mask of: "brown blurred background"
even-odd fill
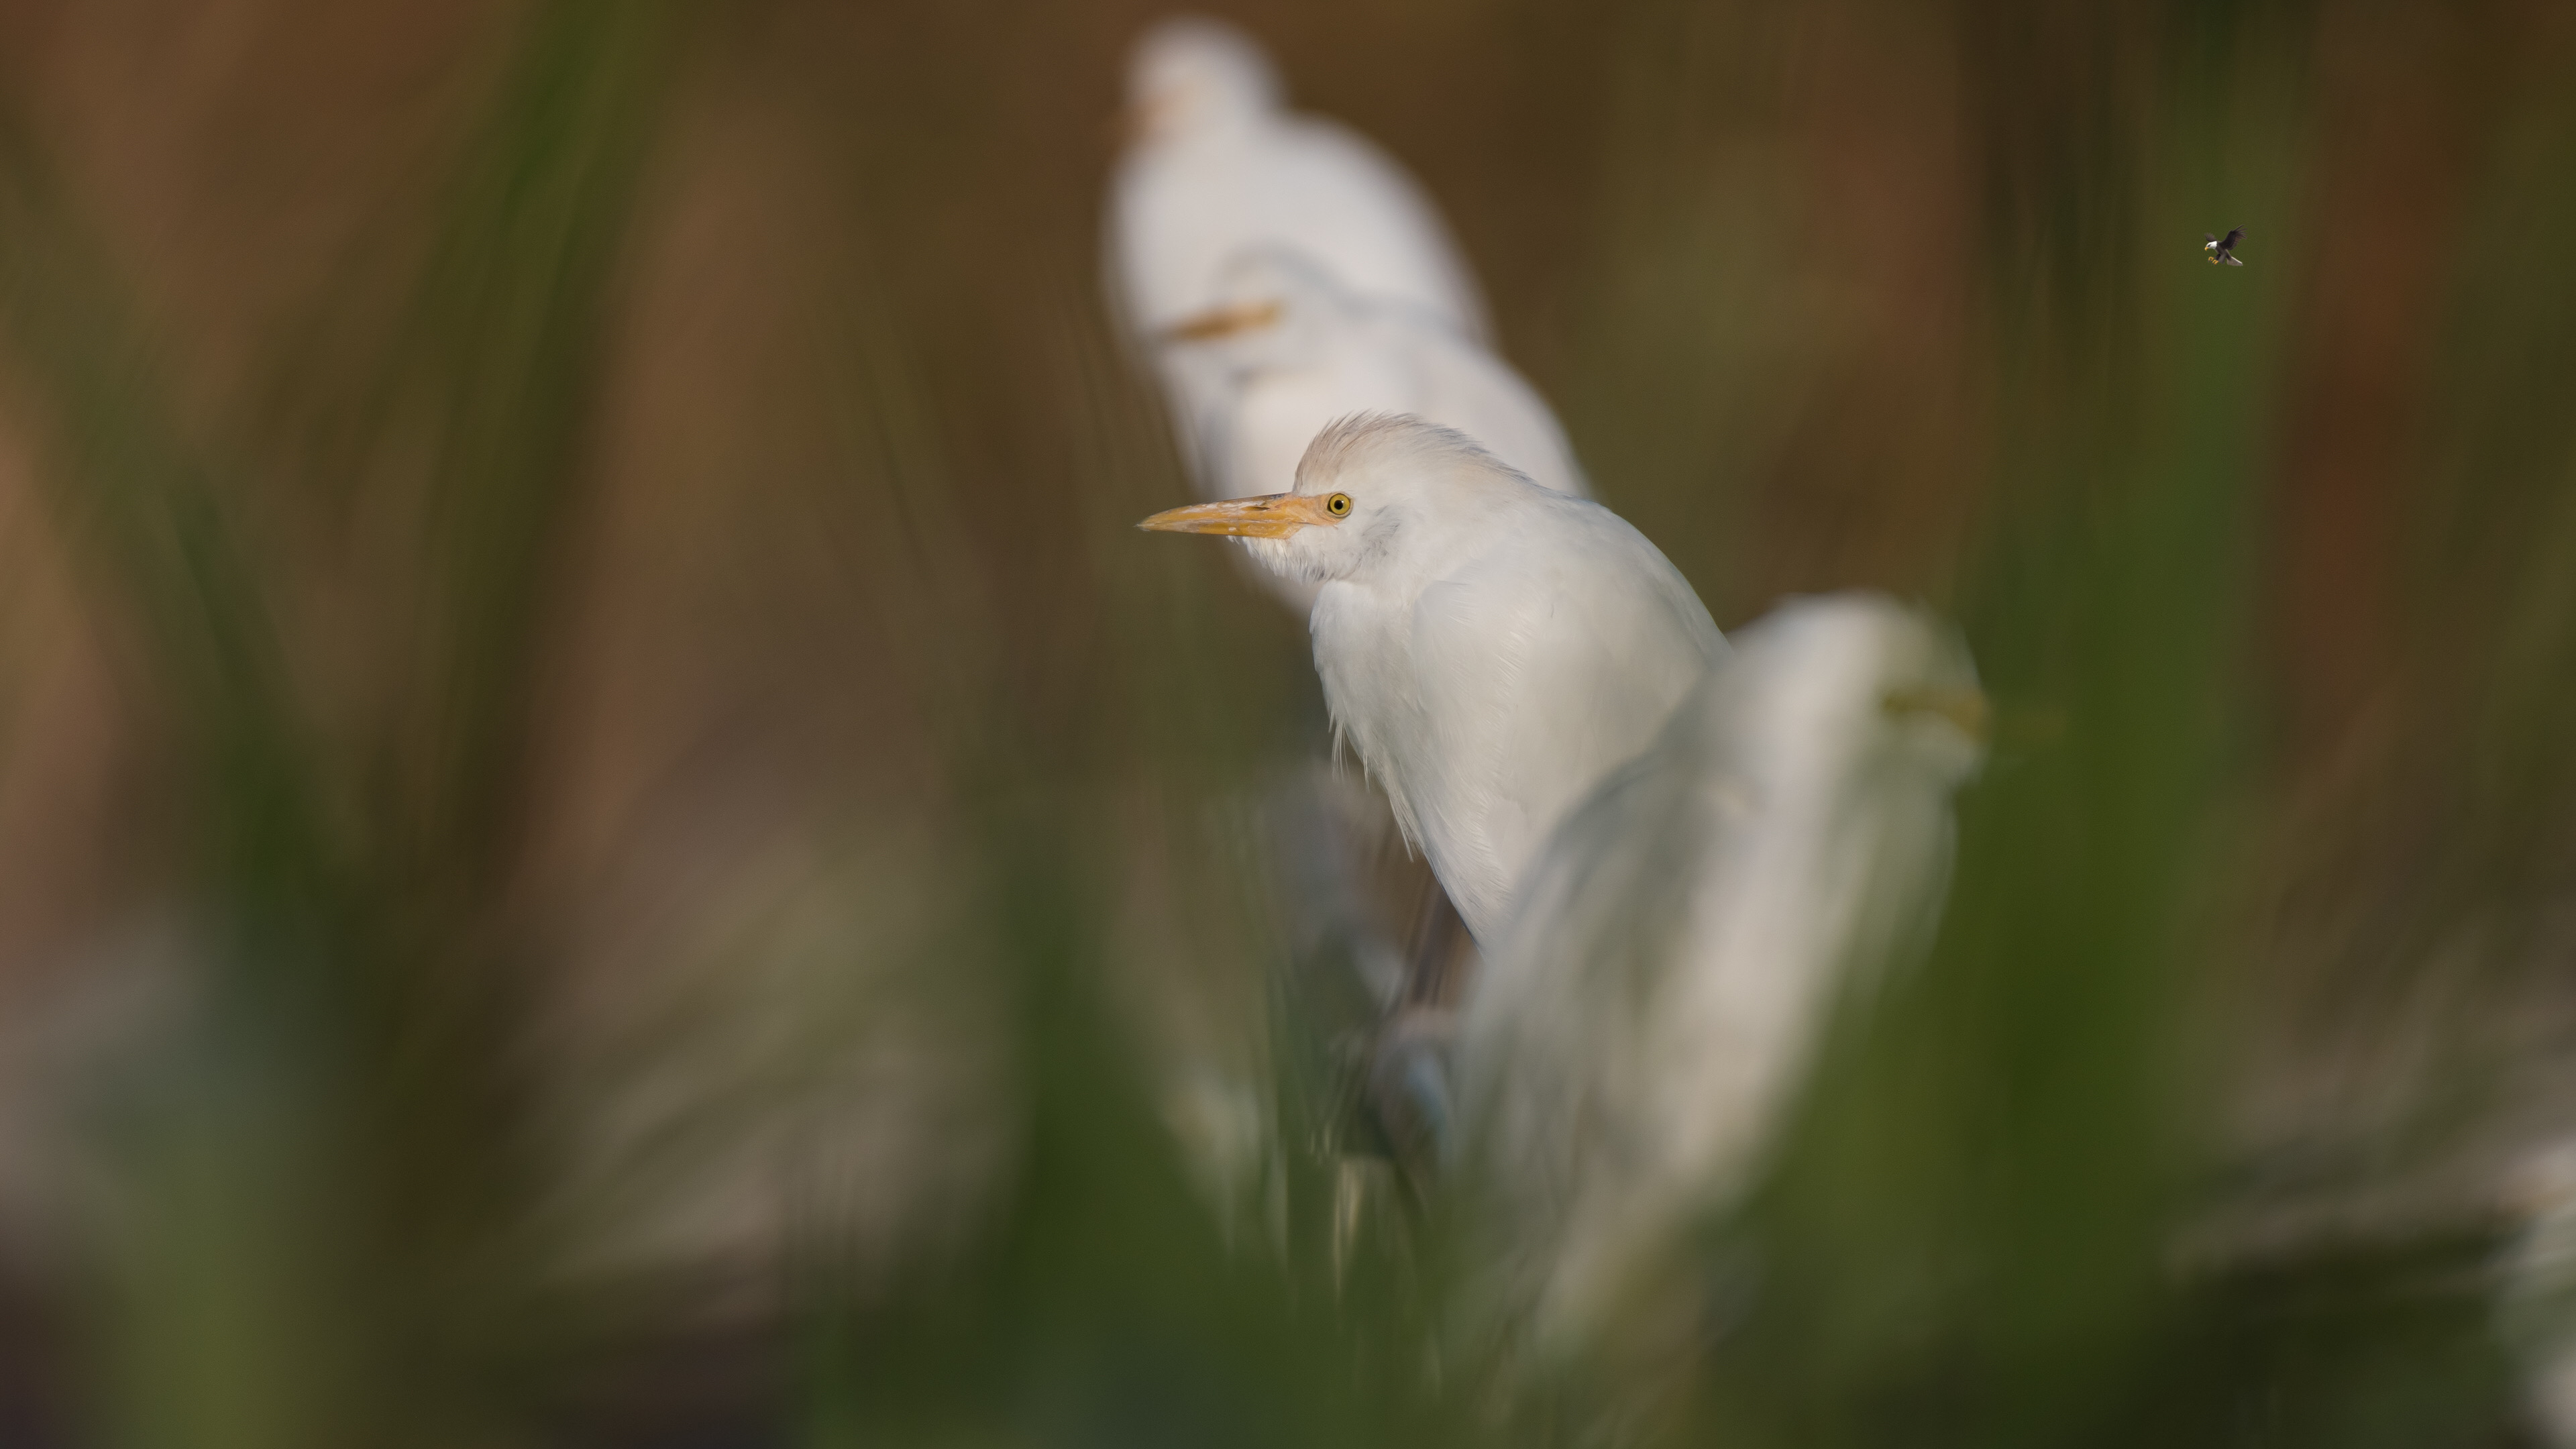
[[[1098,220],[1126,45],[1161,10],[1132,4],[10,3],[0,7],[0,260],[10,317],[0,398],[0,1231],[13,1282],[0,1435],[317,1444],[396,1416],[350,1403],[473,1400],[456,1423],[653,1424],[660,1410],[501,1411],[582,1376],[538,1352],[277,1412],[241,1405],[311,1376],[346,1286],[275,1288],[257,1264],[310,1247],[307,1212],[388,1318],[380,1362],[484,1364],[563,1273],[624,1283],[613,1345],[779,1320],[800,1291],[775,1265],[811,1232],[859,1300],[882,1301],[924,1253],[969,1255],[1034,1128],[1005,978],[1037,937],[1014,901],[1095,943],[1066,969],[1099,976],[1165,1083],[1260,1074],[1265,905],[1227,850],[1243,791],[1306,747],[1303,633],[1211,559],[1126,530],[1185,491],[1147,391],[1121,369],[1096,297]],[[2258,1183],[2205,1218],[2223,1249],[2484,1211],[2504,1163],[2567,1118],[2571,686],[2575,658],[2576,12],[2548,4],[1611,3],[1215,5],[1271,45],[1297,104],[1356,125],[1416,171],[1482,271],[1506,353],[1558,407],[1602,498],[1665,548],[1729,627],[1788,592],[1875,585],[1964,616],[2008,709],[2064,714],[2049,673],[2094,636],[1993,647],[1981,619],[2058,605],[1998,580],[1997,558],[2121,531],[2174,465],[2225,473],[2227,533],[2138,566],[2223,614],[2199,635],[2226,715],[2181,891],[2190,957],[2205,1173]],[[130,1083],[193,1079],[165,1024],[228,994],[324,1024],[246,1057],[316,1061],[277,1100],[362,1103],[314,1140],[374,1142],[367,1166],[292,1169],[300,1209],[138,1147]],[[249,1314],[280,1347],[208,1350],[147,1301],[176,1278],[205,1312]],[[306,1130],[263,1105],[177,1134],[235,1165]],[[782,1372],[760,1352],[689,1402],[761,1402]],[[2199,237],[2238,226],[2245,269],[2203,267]],[[343,989],[235,963],[310,958]]]

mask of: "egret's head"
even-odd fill
[[[1309,443],[1288,493],[1196,505],[1158,513],[1138,525],[1147,530],[1223,535],[1243,539],[1259,561],[1281,576],[1316,583],[1359,577],[1393,560],[1421,556],[1480,527],[1516,495],[1550,496],[1462,434],[1409,415],[1361,414],[1331,422]]]
[[[1324,346],[1326,330],[1352,306],[1342,288],[1320,262],[1292,247],[1274,244],[1251,247],[1235,254],[1220,270],[1211,307],[1166,328],[1160,336],[1166,345],[1196,349],[1231,372],[1242,373],[1298,366],[1308,361]]]
[[[1801,759],[1822,778],[1893,788],[1936,787],[1944,792],[1973,773],[1983,757],[1990,712],[1965,645],[1952,629],[1927,612],[1876,594],[1853,592],[1793,599],[1733,637],[1738,684],[1748,695],[1742,719],[1761,737],[1747,744],[1786,772],[1798,772]]]
[[[1278,109],[1282,93],[1277,73],[1259,44],[1236,26],[1206,17],[1181,15],[1149,27],[1132,48],[1128,72],[1126,132],[1137,140],[1172,140],[1255,119]]]

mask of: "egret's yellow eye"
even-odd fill
[[[1325,500],[1324,509],[1331,517],[1338,518],[1348,516],[1352,507],[1352,501],[1347,494],[1336,493],[1331,495]]]

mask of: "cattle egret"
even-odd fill
[[[1314,659],[1335,729],[1385,790],[1407,839],[1420,847],[1478,944],[1491,949],[1510,917],[1515,884],[1558,819],[1611,769],[1638,753],[1725,650],[1725,643],[1685,579],[1647,539],[1600,504],[1540,487],[1458,432],[1413,418],[1369,415],[1337,421],[1312,440],[1288,492],[1177,508],[1144,520],[1144,528],[1239,537],[1272,572],[1318,586],[1310,620]]]
[[[1198,372],[1195,466],[1203,496],[1223,498],[1289,491],[1307,444],[1335,418],[1364,413],[1407,414],[1460,431],[1532,481],[1556,491],[1585,496],[1589,490],[1559,424],[1538,394],[1503,362],[1415,309],[1371,303],[1349,294],[1309,258],[1284,247],[1258,247],[1226,266],[1213,308],[1168,330],[1162,337],[1175,362]],[[1311,606],[1317,584],[1261,571],[1262,580],[1300,613]]]
[[[1470,1164],[1491,1193],[1516,1298],[1542,1343],[1577,1341],[1691,1221],[1736,1187],[1801,1076],[1813,1041],[1846,972],[1866,973],[1925,939],[1945,885],[1953,830],[1948,798],[1980,761],[1985,705],[1963,645],[1923,614],[1870,594],[1796,600],[1735,634],[1732,656],[1677,710],[1648,751],[1610,777],[1559,826],[1522,889],[1521,914],[1469,994],[1457,1030],[1456,1063]]]
[[[1332,121],[1287,113],[1275,71],[1257,43],[1230,24],[1185,16],[1156,24],[1135,44],[1128,77],[1128,145],[1117,166],[1108,216],[1108,279],[1119,315],[1139,343],[1212,307],[1223,265],[1250,246],[1275,243],[1294,247],[1315,260],[1356,296],[1415,306],[1480,342],[1486,337],[1485,312],[1472,275],[1434,208],[1403,170],[1364,138]]]

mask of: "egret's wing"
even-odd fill
[[[1530,492],[1542,505],[1522,532],[1525,544],[1489,550],[1470,567],[1421,592],[1410,622],[1412,669],[1428,733],[1406,769],[1440,783],[1420,798],[1448,802],[1461,818],[1423,823],[1438,872],[1480,943],[1492,949],[1510,909],[1511,891],[1548,832],[1601,778],[1646,747],[1680,698],[1704,676],[1725,645],[1696,597],[1666,559],[1629,526],[1596,505]]]

